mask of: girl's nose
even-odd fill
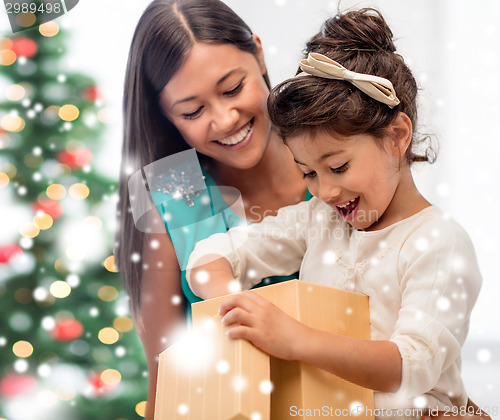
[[[321,200],[326,202],[334,200],[341,195],[341,188],[335,183],[331,182],[331,180],[319,180],[318,196]]]

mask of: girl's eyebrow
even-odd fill
[[[333,151],[330,151],[324,154],[320,157],[318,161],[321,161],[331,156],[343,153],[345,151],[343,150],[337,150]],[[295,162],[298,164],[305,166],[307,166],[307,165],[298,161],[294,158],[294,162]]]
[[[229,71],[224,75],[217,81],[216,86],[218,86],[221,84],[229,77],[234,73],[239,70],[240,70],[240,66]],[[184,98],[176,101],[172,106],[172,108],[181,103],[183,103],[188,102],[197,98],[197,96],[189,96],[191,97]]]

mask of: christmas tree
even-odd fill
[[[0,334],[0,418],[11,420],[65,419],[134,419],[143,416],[147,389],[144,356],[129,314],[127,300],[114,264],[113,245],[117,182],[103,175],[94,163],[106,122],[106,110],[99,88],[91,77],[63,69],[66,50],[64,34],[55,21],[0,39],[0,78],[4,87],[0,102],[0,282],[1,325]]]

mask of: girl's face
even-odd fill
[[[396,222],[401,211],[400,203],[404,201],[404,188],[400,188],[400,182],[407,172],[400,167],[401,148],[390,139],[383,139],[382,147],[373,136],[364,134],[345,137],[333,136],[325,132],[318,131],[314,136],[296,136],[287,138],[287,144],[307,181],[307,186],[311,193],[338,211],[341,216],[355,228],[368,230],[383,227]]]
[[[229,44],[196,43],[191,50],[185,63],[170,80],[160,94],[160,105],[165,115],[178,129],[187,143],[201,153],[227,165],[242,169],[252,168],[259,163],[267,146],[271,127],[267,112],[266,103],[269,92],[262,75],[266,72],[262,59],[262,49],[258,38],[254,37],[259,49],[259,57],[240,50]]]

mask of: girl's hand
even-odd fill
[[[222,317],[223,324],[227,326],[235,324],[227,333],[231,339],[245,339],[266,353],[285,360],[295,360],[300,344],[307,342],[307,336],[310,329],[306,326],[288,315],[270,302],[249,290],[230,297],[222,303],[219,312]]]

